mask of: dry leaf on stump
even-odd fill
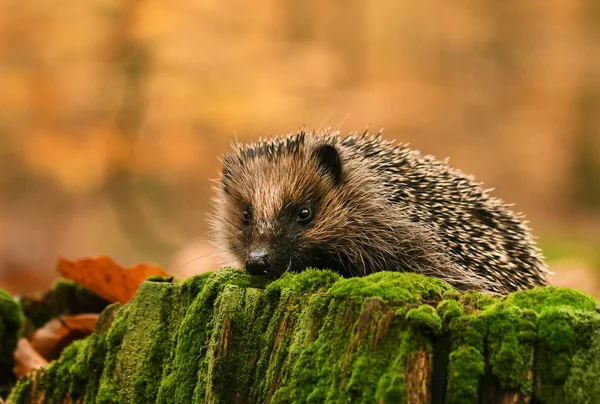
[[[80,285],[102,298],[110,302],[119,302],[123,304],[133,298],[139,285],[150,276],[158,275],[163,276],[168,276],[160,267],[146,264],[138,264],[128,268],[123,268],[107,257],[100,257],[91,259],[83,259],[75,261],[70,261],[59,258],[57,264],[57,270],[65,277],[71,279]]]
[[[63,316],[51,320],[42,327],[35,331],[31,338],[31,346],[42,356],[48,360],[57,359],[62,350],[72,342],[92,334],[97,320],[99,316],[98,314],[79,314],[81,315]]]
[[[21,338],[18,342],[15,350],[13,354],[14,364],[13,371],[17,378],[21,378],[33,370],[42,368],[48,364],[48,363],[31,345],[27,339]]]

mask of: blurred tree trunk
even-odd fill
[[[600,52],[598,51],[600,43],[600,7],[596,0],[587,0],[587,7],[583,7],[584,12],[583,19],[586,37],[588,41],[588,56],[580,77],[581,82],[579,98],[576,107],[575,136],[573,145],[572,184],[572,197],[575,205],[588,210],[600,211],[600,60]]]
[[[122,230],[134,247],[141,251],[151,260],[160,260],[173,250],[172,246],[153,229],[152,223],[154,219],[145,216],[139,203],[145,189],[136,185],[141,182],[135,175],[135,151],[144,117],[147,82],[152,62],[151,52],[146,44],[136,37],[135,25],[140,13],[139,9],[144,4],[137,0],[129,0],[114,14],[108,46],[108,59],[111,66],[109,81],[110,97],[108,110],[114,114],[114,131],[117,137],[116,143],[124,146],[125,155],[116,162],[113,158],[106,183],[106,190],[111,200]],[[168,192],[161,192],[161,197],[168,198]]]

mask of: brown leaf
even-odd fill
[[[160,267],[146,264],[138,264],[128,268],[123,268],[106,256],[90,259],[83,259],[75,261],[70,261],[59,258],[57,264],[57,270],[64,276],[74,281],[97,295],[110,302],[119,302],[123,304],[133,298],[139,285],[150,276],[157,275],[168,276]]]
[[[35,331],[31,338],[31,346],[41,355],[48,360],[57,359],[62,350],[73,341],[89,335],[93,332],[95,324],[99,316],[98,314],[79,314],[81,315],[65,316],[51,320],[42,327]]]
[[[62,340],[68,337],[69,331],[61,322],[58,318],[51,320],[33,334],[30,343],[33,349],[34,349],[43,357],[51,360],[55,349]]]
[[[13,368],[14,374],[19,378],[23,377],[31,371],[36,369],[40,369],[47,365],[48,363],[31,345],[27,339],[21,338],[18,342],[15,350],[13,356],[15,364]]]
[[[96,313],[92,313],[90,314],[68,315],[61,316],[60,319],[67,328],[71,330],[71,332],[76,331],[91,334],[94,330],[95,325],[100,315]]]

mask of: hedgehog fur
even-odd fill
[[[545,284],[548,271],[524,221],[499,199],[493,197],[469,176],[432,157],[382,138],[381,134],[355,133],[344,136],[331,131],[300,133],[274,137],[245,145],[235,144],[233,152],[224,155],[222,175],[215,190],[215,212],[211,219],[214,241],[219,249],[253,274],[277,277],[288,271],[301,271],[308,267],[327,268],[346,276],[361,276],[384,270],[414,272],[442,279],[460,290],[473,289],[488,293],[501,294]]]

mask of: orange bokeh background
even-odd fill
[[[384,135],[445,159],[495,189],[495,193],[526,213],[556,275],[557,284],[577,287],[600,297],[600,8],[596,0],[447,2],[375,0],[259,2],[223,1],[53,1],[40,2],[5,0],[0,6],[0,287],[20,294],[48,288],[55,276],[56,255],[74,258],[107,254],[124,265],[147,261],[160,264],[173,274],[186,276],[219,266],[206,240],[211,180],[219,173],[219,158],[235,137],[243,141],[300,128],[338,127],[343,131],[385,128]]]

